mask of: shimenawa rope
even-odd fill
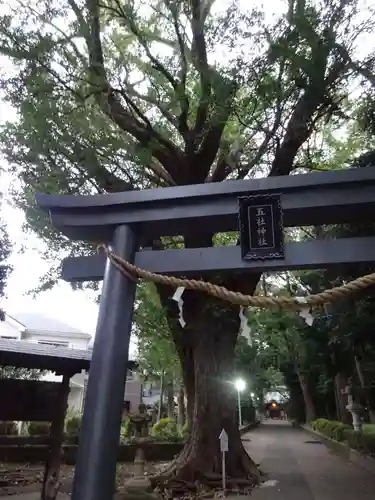
[[[139,278],[157,284],[169,285],[175,287],[183,287],[190,290],[200,291],[235,304],[247,307],[270,308],[279,308],[297,310],[321,307],[325,305],[345,298],[375,284],[375,273],[363,276],[343,285],[315,294],[302,297],[278,297],[245,295],[239,292],[234,292],[222,286],[199,280],[180,278],[154,273],[138,267],[115,254],[104,244],[98,246],[98,250],[103,248],[109,260],[124,276],[135,281]]]

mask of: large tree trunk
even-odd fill
[[[187,339],[190,350],[193,361],[193,372],[184,372],[184,378],[190,387],[195,387],[194,396],[194,408],[190,435],[184,450],[168,470],[162,473],[163,482],[173,489],[178,488],[178,483],[193,485],[197,480],[213,486],[221,486],[221,464],[222,458],[219,446],[219,435],[224,428],[229,438],[229,451],[227,455],[227,464],[228,486],[245,485],[251,486],[259,481],[260,473],[257,467],[245,451],[236,422],[236,392],[233,384],[235,345],[239,327],[239,310],[227,303],[207,296],[202,302],[200,294],[184,291],[184,318],[187,322],[182,339]]]
[[[311,422],[311,421],[316,419],[316,412],[315,407],[310,388],[308,378],[305,374],[298,372],[297,373],[301,388],[305,405],[305,417],[307,422]]]
[[[358,377],[360,382],[362,393],[366,401],[366,403],[368,407],[369,419],[371,423],[375,423],[375,411],[373,407],[372,400],[366,385],[365,375],[363,370],[361,361],[358,355],[354,356],[355,361],[356,369]]]
[[[189,349],[183,348],[180,357],[181,364],[182,368],[183,378],[184,385],[187,403],[186,404],[186,418],[189,429],[191,429],[192,425],[194,409],[195,386],[194,369],[193,351],[190,347]]]

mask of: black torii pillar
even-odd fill
[[[72,500],[109,500],[113,497],[124,395],[133,308],[136,286],[135,282],[125,277],[107,260],[101,297],[98,320],[91,363],[77,458],[73,484]],[[132,262],[137,248],[137,240],[135,232],[130,226],[122,225],[115,229],[112,244],[113,251]]]
[[[213,232],[238,231],[238,197],[280,193],[285,227],[346,223],[361,220],[373,220],[375,205],[375,167],[361,169],[236,181],[90,196],[74,196],[36,195],[39,206],[50,215],[53,226],[72,240],[111,243],[113,252],[130,262],[154,272],[183,275],[217,272],[260,272],[268,270],[320,268],[345,263],[373,261],[374,237],[325,241],[296,242],[285,245],[285,255],[278,259],[242,259],[239,247],[223,247],[158,251],[154,253],[148,250],[137,252],[138,246],[154,237],[196,234],[208,228]],[[135,290],[135,283],[126,278],[107,261],[104,274],[104,281],[81,432],[72,496],[73,500],[110,500],[114,494],[116,466]],[[65,262],[64,278],[70,281],[98,280],[103,278],[103,259],[99,256],[87,256]],[[268,220],[269,229],[274,226]]]

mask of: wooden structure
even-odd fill
[[[240,271],[246,273],[288,269],[322,268],[348,263],[374,262],[375,237],[324,241],[298,242],[283,244],[282,225],[274,235],[279,244],[279,258],[245,260],[239,246],[152,251],[148,247],[154,238],[177,235],[189,236],[206,232],[219,233],[238,230],[240,198],[251,195],[268,196],[277,194],[280,205],[283,227],[289,227],[371,221],[375,219],[375,167],[365,167],[351,170],[225,182],[89,196],[70,196],[38,195],[37,200],[41,208],[48,213],[54,226],[66,236],[74,240],[109,243],[113,252],[126,260],[150,271],[166,274],[204,276],[208,273]],[[121,420],[131,326],[136,284],[133,280],[123,277],[119,271],[101,256],[94,255],[65,261],[63,275],[69,281],[104,280],[83,421],[72,495],[73,500],[111,500],[113,492],[116,468],[116,456]],[[273,218],[268,218],[268,230],[272,231]]]
[[[89,369],[91,356],[90,351],[75,350],[66,348],[35,344],[25,341],[16,341],[0,339],[0,365],[22,368],[47,370],[63,376],[62,383],[28,380],[0,379],[0,420],[31,421],[51,421],[50,436],[50,452],[46,463],[41,496],[41,500],[55,500],[59,486],[59,476],[62,446],[64,437],[64,426],[69,394],[69,380],[75,374]]]
[[[278,419],[282,418],[285,414],[285,410],[282,404],[276,401],[276,400],[272,400],[265,404],[265,414],[267,418],[271,418],[271,419],[275,418]]]

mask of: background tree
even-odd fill
[[[239,377],[245,380],[249,391],[255,394],[255,400],[259,408],[263,407],[265,394],[279,389],[284,383],[282,374],[278,369],[272,357],[273,352],[270,346],[261,341],[257,333],[252,340],[252,344],[249,345],[248,340],[242,336],[238,337],[236,345],[235,366],[235,370]]]
[[[149,381],[155,380],[160,383],[160,394],[158,419],[160,420],[163,406],[163,394],[167,393],[167,401],[168,417],[174,418],[174,397],[175,389],[180,387],[182,382],[181,375],[181,369],[176,350],[171,337],[167,320],[156,289],[154,285],[149,283],[143,283],[139,285],[137,292],[137,303],[134,316],[135,322],[135,332],[137,340],[137,360],[141,371],[144,375],[145,379]],[[179,407],[179,412],[180,416],[185,413],[183,408]],[[184,398],[179,397],[179,401],[184,405]],[[182,386],[182,396],[184,391]]]
[[[45,372],[41,370],[35,369],[18,368],[9,366],[0,366],[0,379],[14,379],[35,380],[39,380],[40,378]]]
[[[361,76],[372,56],[359,61],[354,58],[357,36],[373,29],[372,15],[358,15],[358,0],[291,0],[284,15],[268,26],[261,11],[245,11],[238,2],[229,3],[224,12],[214,8],[214,2],[154,0],[146,8],[141,2],[110,0],[68,0],[64,3],[24,0],[0,20],[0,52],[13,59],[16,72],[1,82],[7,98],[20,112],[17,123],[6,124],[2,133],[3,151],[23,185],[15,197],[16,203],[25,209],[29,225],[49,243],[48,251],[89,250],[84,246],[72,244],[54,233],[33,202],[34,190],[65,193],[101,193],[156,186],[183,185],[245,178],[260,173],[264,175],[289,175],[307,157],[312,135],[326,121],[339,126],[349,118],[342,115],[341,107],[348,95],[354,70]],[[217,436],[225,427],[231,444],[227,465],[228,475],[255,480],[259,472],[243,449],[234,416],[235,395],[224,382],[233,372],[236,339],[239,327],[238,308],[195,293],[184,293],[186,328],[182,331],[176,319],[176,307],[171,302],[172,290],[158,287],[182,368],[184,383],[190,401],[194,401],[192,413],[192,431],[186,448],[169,472],[173,478],[202,479],[220,471],[221,460]],[[259,276],[234,276],[211,279],[248,295],[254,292]],[[213,246],[214,238],[209,229],[205,233],[180,236],[185,247]],[[163,240],[147,244],[162,246]],[[51,275],[45,284],[52,285]]]
[[[12,247],[8,235],[6,227],[4,221],[0,219],[0,299],[4,298],[6,285],[11,272],[12,268],[8,260],[11,254]],[[5,318],[5,311],[0,307],[0,321],[3,321]],[[1,200],[1,193],[0,195],[0,202]]]

